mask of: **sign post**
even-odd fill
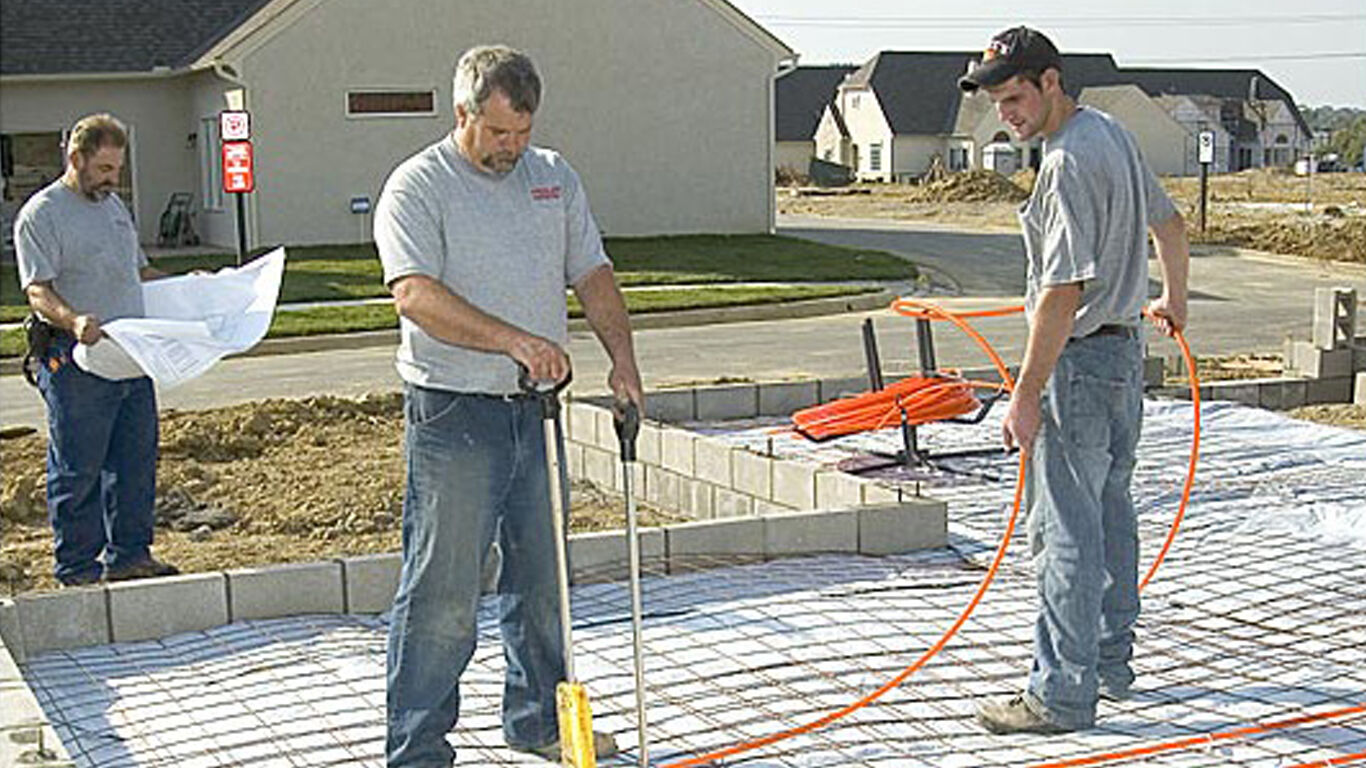
[[[1199,227],[1201,234],[1205,233],[1208,190],[1208,170],[1214,160],[1215,150],[1215,136],[1213,131],[1199,131],[1198,138],[1198,150],[1197,157],[1200,167]]]
[[[247,251],[247,238],[245,214],[245,195],[254,191],[254,156],[250,136],[250,114],[240,109],[220,112],[221,162],[221,173],[224,192],[236,194],[237,264],[241,267]]]

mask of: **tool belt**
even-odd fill
[[[32,313],[23,321],[27,350],[22,360],[21,367],[24,378],[32,386],[37,387],[37,368],[49,358],[52,347],[63,340],[73,338],[70,333],[50,323],[36,313]]]

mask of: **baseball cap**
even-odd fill
[[[1038,31],[1025,26],[1018,26],[999,33],[992,38],[981,59],[958,82],[962,90],[972,92],[981,87],[998,85],[1023,71],[1042,72],[1050,67],[1062,70],[1062,61],[1058,50],[1048,38]]]

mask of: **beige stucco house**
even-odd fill
[[[502,42],[524,49],[537,61],[547,88],[532,141],[561,150],[582,175],[602,230],[611,235],[769,231],[773,225],[774,77],[796,54],[725,0],[576,0],[572,4],[511,0],[407,0],[401,4],[346,0],[29,0],[4,4],[0,77],[0,130],[28,181],[59,169],[32,167],[50,162],[63,129],[84,113],[110,110],[130,123],[132,134],[127,190],[144,242],[155,240],[158,218],[172,192],[194,193],[197,230],[206,241],[222,245],[235,243],[233,200],[219,191],[217,114],[228,107],[250,110],[258,187],[247,199],[247,222],[252,244],[357,242],[370,239],[365,200],[373,202],[392,167],[412,152],[440,138],[453,124],[450,77],[457,53],[478,43]]]
[[[815,136],[839,85],[847,75],[857,68],[851,65],[821,65],[797,67],[784,72],[776,78],[775,104],[776,110],[775,139],[775,167],[789,175],[800,176],[807,173],[811,158],[817,157]]]

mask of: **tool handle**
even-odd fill
[[[619,439],[621,458],[623,462],[636,462],[636,440],[640,425],[640,414],[637,406],[633,401],[627,401],[615,414],[615,427]]]
[[[554,383],[532,380],[529,370],[523,363],[518,362],[518,385],[523,393],[538,398],[541,402],[543,419],[553,419],[558,417],[560,408],[559,395],[572,381],[572,369],[568,371],[563,379]]]

